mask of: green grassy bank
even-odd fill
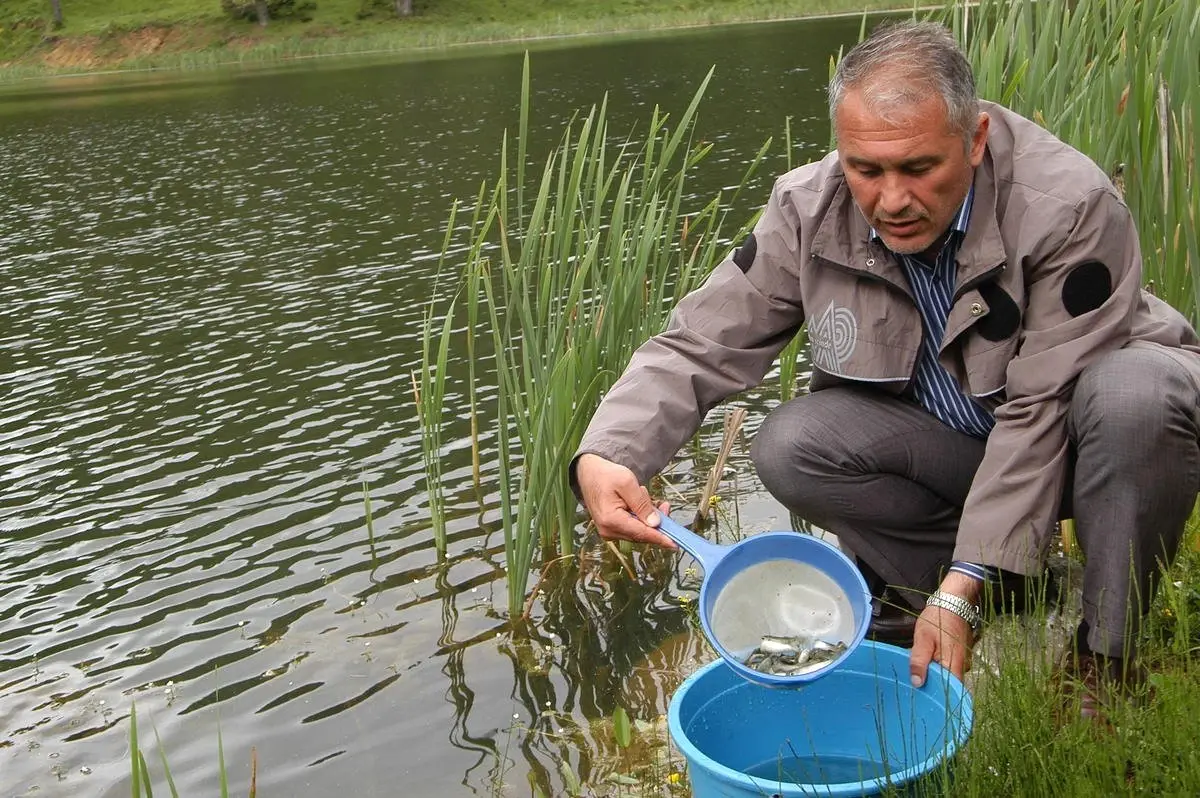
[[[367,52],[402,51],[476,43],[579,35],[628,33],[674,28],[912,7],[900,0],[414,0],[412,17],[398,18],[390,0],[268,0],[271,4],[292,2],[292,10],[262,26],[251,20],[233,18],[222,9],[222,0],[60,0],[63,25],[55,27],[51,0],[5,0],[0,5],[0,79],[30,75],[118,69],[183,68]]]

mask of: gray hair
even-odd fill
[[[881,25],[842,58],[828,87],[830,119],[836,121],[836,110],[850,89],[860,90],[867,107],[887,121],[904,121],[913,107],[934,92],[942,98],[951,128],[961,133],[968,146],[977,127],[979,108],[974,76],[970,65],[948,28],[936,23],[908,21]]]

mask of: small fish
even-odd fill
[[[847,648],[844,642],[831,643],[823,640],[802,636],[794,636],[786,637],[767,635],[761,638],[759,647],[748,655],[743,664],[759,672],[783,676],[803,674],[815,670],[840,656]]]
[[[759,651],[779,658],[783,660],[795,660],[807,647],[808,641],[799,636],[791,637],[780,637],[768,635],[762,637],[760,642]]]

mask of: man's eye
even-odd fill
[[[856,168],[856,170],[861,177],[872,178],[877,177],[882,173],[878,168],[861,166]]]
[[[906,167],[905,170],[907,174],[914,175],[920,175],[928,173],[932,167],[927,164],[922,164]]]

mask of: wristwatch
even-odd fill
[[[931,594],[926,601],[926,605],[940,608],[949,611],[963,619],[969,626],[973,635],[977,638],[982,626],[982,616],[979,608],[967,600],[959,596],[939,590]]]

